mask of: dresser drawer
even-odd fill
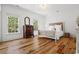
[[[26,33],[22,34],[27,36],[23,36],[27,38],[28,37],[34,36],[33,32],[34,30],[33,31],[33,26],[31,25],[27,25],[22,28],[26,30],[27,31],[22,31]]]

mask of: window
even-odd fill
[[[38,21],[36,20],[35,19],[33,23],[34,29],[34,30],[38,30]]]
[[[10,16],[8,16],[8,32],[11,33],[18,32],[18,17]]]

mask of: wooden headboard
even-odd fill
[[[62,27],[62,31],[63,29],[63,22],[57,22],[55,23],[50,23],[49,26],[57,25],[61,25]]]

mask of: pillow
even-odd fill
[[[57,31],[62,31],[62,29],[61,25],[55,25],[56,32]]]
[[[52,30],[54,31],[55,30],[55,26],[49,26],[50,27],[47,29]]]

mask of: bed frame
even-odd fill
[[[58,22],[54,23],[50,23],[49,26],[60,25],[62,26],[62,32],[63,30],[63,22]],[[40,38],[49,38],[41,35],[40,35],[40,32],[39,34],[40,36],[37,36]]]
[[[50,23],[49,26],[57,25],[61,25],[62,27],[62,31],[63,29],[63,22],[57,22],[55,23]]]

